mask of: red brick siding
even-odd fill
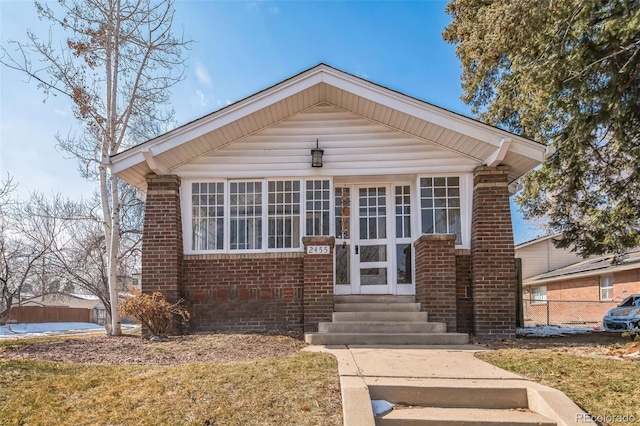
[[[471,257],[468,250],[456,250],[456,296],[457,318],[457,332],[473,334],[473,302],[471,296]]]
[[[142,287],[144,292],[150,294],[156,291],[162,292],[169,301],[174,302],[183,297],[181,288],[182,276],[183,245],[179,191],[180,179],[176,176],[157,176],[153,174],[147,177],[148,188],[145,208],[144,229],[142,244]]]
[[[471,239],[472,293],[474,308],[474,326],[476,335],[488,337],[508,337],[515,335],[516,311],[515,303],[516,293],[516,277],[514,261],[514,247],[508,188],[508,167],[500,166],[495,168],[482,166],[474,170],[474,182]]]
[[[432,235],[424,234],[414,244],[415,248],[416,270],[416,302],[422,303],[422,309],[429,313],[429,321],[446,322],[448,331],[455,331],[457,327],[456,298],[456,275],[455,236],[450,234],[442,235]]]
[[[304,255],[304,332],[317,331],[317,326],[319,322],[330,322],[332,316],[334,304],[333,294],[334,282],[334,268],[333,255],[335,243],[334,237],[303,237]],[[330,250],[330,254],[307,254],[307,247],[312,245],[321,246],[329,246]]]
[[[215,331],[219,330],[250,331],[278,330],[289,331],[302,331],[303,314],[302,306],[303,260],[301,253],[280,254],[186,256],[184,290],[191,314],[191,325],[193,331]]]
[[[640,268],[638,269],[613,273],[613,299],[609,301],[600,301],[600,276],[583,277],[546,283],[547,291],[547,298],[550,302],[548,306],[544,303],[530,303],[530,285],[525,290],[525,321],[529,323],[545,323],[548,314],[550,323],[555,324],[564,323],[568,324],[585,322],[599,324],[607,311],[616,305],[629,295],[640,292]]]

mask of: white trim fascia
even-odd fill
[[[144,143],[139,146],[115,155],[112,159],[115,174],[144,161],[141,150],[152,148],[156,156],[180,145],[269,106],[315,85],[323,82],[333,86],[407,114],[479,140],[497,147],[503,139],[509,138],[514,142],[512,151],[540,162],[544,161],[545,146],[497,128],[489,126],[467,117],[443,109],[392,90],[353,76],[325,65],[321,64],[313,68],[220,110]]]
[[[566,274],[537,280],[533,277],[523,281],[523,287],[527,287],[536,286],[552,282],[563,281],[580,278],[590,277],[604,275],[611,275],[617,272],[626,271],[636,269],[640,269],[640,263],[636,262],[634,263],[624,265],[608,266],[588,271],[583,272]]]

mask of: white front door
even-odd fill
[[[354,289],[356,294],[392,294],[390,268],[391,252],[389,230],[389,186],[365,186],[355,188],[354,195],[357,200],[357,206],[353,208],[355,231],[353,236],[355,273],[354,280]]]
[[[335,187],[335,223],[336,235],[335,258],[335,294],[416,294],[413,282],[413,256],[411,232],[411,186],[404,184],[387,185],[383,184],[339,185]]]

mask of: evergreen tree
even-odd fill
[[[462,64],[463,99],[482,120],[554,147],[556,151],[541,167],[523,178],[524,190],[516,199],[527,219],[546,217],[550,232],[562,232],[559,247],[571,247],[584,256],[611,253],[621,254],[629,248],[640,245],[640,9],[638,0],[544,0],[533,2],[526,0],[452,0],[446,9],[453,19],[443,34],[445,40],[456,45],[456,52]]]

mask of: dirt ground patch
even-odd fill
[[[0,359],[21,359],[55,361],[86,364],[134,364],[171,365],[204,362],[219,362],[240,361],[290,355],[296,353],[306,345],[292,336],[247,334],[196,334],[184,336],[173,336],[163,341],[150,341],[137,336],[127,335],[118,337],[98,336],[77,338],[29,343],[24,341],[2,341],[0,347]]]
[[[499,349],[557,350],[581,356],[594,357],[609,357],[625,359],[635,361],[640,359],[640,342],[633,342],[631,337],[619,332],[592,332],[594,333],[577,334],[561,336],[535,337],[520,337],[512,339],[498,340],[489,340],[472,338],[472,343],[492,349],[501,350]]]

